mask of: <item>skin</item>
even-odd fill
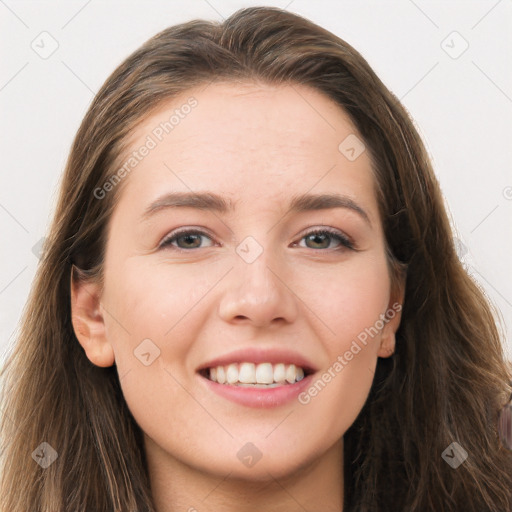
[[[325,95],[301,85],[274,86],[252,83],[218,83],[193,90],[160,106],[132,134],[130,150],[138,149],[155,128],[193,95],[199,104],[126,176],[110,223],[105,261],[103,290],[95,283],[72,280],[72,311],[76,335],[89,359],[99,367],[116,364],[127,404],[144,434],[153,495],[158,512],[181,510],[249,511],[266,509],[271,502],[273,511],[317,510],[340,511],[343,507],[343,436],[362,408],[370,390],[378,357],[391,356],[400,317],[397,313],[306,406],[296,400],[267,410],[238,405],[208,390],[196,372],[199,365],[239,348],[277,346],[295,350],[314,363],[321,377],[350,347],[354,339],[401,299],[401,293],[392,291],[368,151],[351,162],[337,148],[348,135],[358,133],[347,115]],[[211,191],[233,201],[236,210],[224,213],[186,208],[165,208],[144,220],[143,215],[148,206],[165,192]],[[290,198],[301,193],[330,193],[334,191],[349,197],[367,213],[368,221],[349,207],[292,213],[287,211]],[[334,237],[316,240],[306,236],[313,228],[330,227],[350,237],[356,250],[343,247]],[[179,238],[163,249],[158,246],[164,237],[182,227],[198,227],[207,234],[194,240]],[[252,263],[245,262],[235,250],[248,235],[254,238],[264,250]],[[134,349],[148,337],[161,353],[148,367],[135,357]],[[248,442],[252,442],[263,456],[252,468],[241,463],[236,453]]]

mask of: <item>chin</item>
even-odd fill
[[[313,467],[323,452],[313,448],[309,451],[299,452],[296,445],[287,447],[282,443],[267,443],[266,447],[261,442],[258,449],[255,444],[247,442],[233,451],[229,451],[230,455],[227,459],[223,454],[218,454],[217,463],[207,471],[224,477],[229,473],[229,478],[255,482],[268,482],[277,479],[284,479],[300,472],[306,472]],[[210,457],[209,462],[213,462]]]

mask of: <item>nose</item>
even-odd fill
[[[248,263],[240,259],[235,264],[235,268],[229,273],[225,282],[219,306],[219,315],[224,321],[232,323],[244,323],[259,327],[263,327],[294,322],[298,313],[298,299],[293,290],[293,285],[290,272],[278,265],[277,260],[267,257],[265,250],[254,262]]]

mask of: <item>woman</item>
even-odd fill
[[[512,457],[497,437],[498,415],[510,396],[510,374],[490,306],[459,262],[439,188],[422,142],[404,109],[355,50],[336,36],[300,17],[278,9],[252,8],[237,12],[222,24],[196,21],[169,28],[148,41],[114,71],[95,98],[75,138],[63,180],[58,206],[15,350],[4,370],[2,511],[132,511],[221,510],[444,511],[511,511]]]

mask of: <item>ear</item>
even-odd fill
[[[72,265],[70,286],[71,292],[71,307],[72,323],[75,334],[90,361],[97,366],[104,367],[108,367],[113,365],[115,361],[113,348],[107,339],[104,318],[101,311],[100,302],[101,292],[99,283],[86,279],[80,275],[80,271]]]
[[[395,350],[395,334],[400,324],[405,292],[405,277],[400,277],[398,284],[395,286],[396,290],[391,295],[386,313],[385,313],[387,320],[382,330],[380,345],[377,353],[378,357],[386,358],[391,356]]]

